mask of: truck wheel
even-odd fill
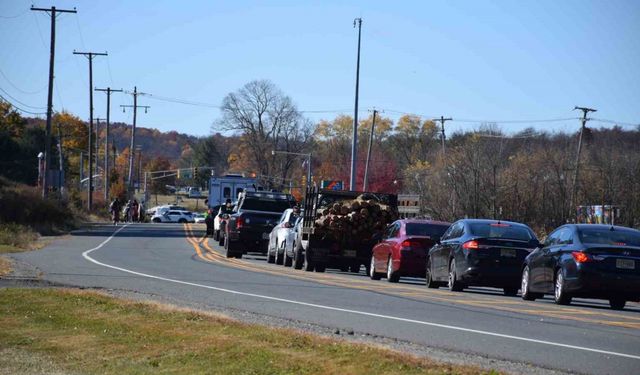
[[[349,270],[352,273],[359,274],[360,272],[360,263],[356,263],[358,264],[354,264],[350,265]]]
[[[326,269],[326,265],[324,264],[317,264],[315,267],[315,272],[322,273],[324,273]]]
[[[295,244],[294,249],[294,258],[293,267],[296,269],[302,269],[304,262],[304,256],[302,253],[302,246],[298,244]]]
[[[305,271],[310,272],[314,270],[314,265],[311,259],[312,255],[308,250],[304,257],[304,262],[303,267]]]

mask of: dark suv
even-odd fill
[[[456,222],[445,232],[438,244],[431,248],[427,260],[426,284],[430,287],[438,287],[446,284],[451,291],[459,291],[468,286],[486,286],[503,288],[505,295],[516,295],[520,286],[520,275],[524,259],[540,244],[533,232],[527,225],[515,222],[480,219],[464,219]]]

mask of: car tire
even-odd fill
[[[393,271],[393,265],[392,258],[390,257],[388,258],[387,267],[387,272],[386,277],[387,275],[387,281],[391,283],[396,283],[399,281],[400,277],[398,272],[397,271]]]
[[[504,287],[503,290],[503,294],[506,296],[512,297],[517,296],[518,290],[518,288],[510,287]]]
[[[235,248],[231,245],[229,239],[228,241],[228,237],[225,236],[225,240],[224,244],[225,254],[226,258],[232,258],[237,257],[237,254],[235,252]]]
[[[572,297],[566,292],[565,287],[564,276],[561,268],[556,272],[556,276],[554,280],[554,303],[561,305],[567,305],[571,303]]]
[[[433,280],[433,279],[430,267],[430,261],[428,261],[426,265],[425,277],[426,283],[427,288],[436,289],[440,287],[440,283]]]
[[[155,218],[151,221],[154,223],[161,223],[161,220],[157,218]]]
[[[267,250],[267,262],[271,264],[275,263],[276,260],[276,256],[271,254],[270,248],[268,245]]]
[[[312,255],[312,254],[308,249],[306,253],[305,252],[304,260],[303,269],[308,272],[312,272],[314,269],[314,265],[312,259],[311,261]]]
[[[278,243],[276,243],[275,250],[275,264],[279,265],[283,265],[283,260],[284,254],[280,254],[279,250],[279,246],[280,247]]]
[[[304,263],[304,256],[302,253],[302,246],[299,244],[295,244],[294,249],[293,267],[298,270],[303,268]]]
[[[324,264],[316,264],[315,267],[315,272],[322,273],[324,273],[326,269],[326,265]]]
[[[453,291],[458,292],[463,290],[464,289],[462,284],[458,279],[457,281],[456,266],[455,259],[451,259],[450,266],[449,265],[448,287],[450,291]]]
[[[368,269],[369,269],[369,275],[372,280],[380,280],[381,278],[381,274],[375,271],[374,262],[375,264],[375,259],[372,255],[370,265]]]
[[[609,302],[611,309],[616,310],[623,310],[626,304],[626,300],[622,298],[612,298],[608,300],[610,301]]]
[[[214,232],[213,237],[214,241],[219,241],[220,239],[220,230],[214,230]]]
[[[284,259],[283,263],[284,267],[291,267],[293,262],[293,258],[288,255],[286,248],[286,241],[285,244],[285,248],[283,252],[283,257]]]
[[[529,301],[533,301],[538,298],[542,298],[542,294],[536,293],[530,291],[530,270],[529,266],[525,266],[523,270],[521,282],[521,296],[523,300]]]

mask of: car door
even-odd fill
[[[529,268],[530,287],[532,291],[546,291],[546,278],[545,263],[549,255],[551,245],[558,240],[558,230],[549,234],[541,246],[533,251],[529,256],[528,262]]]
[[[553,291],[555,279],[555,272],[560,266],[561,257],[565,252],[569,251],[573,244],[573,232],[572,228],[567,226],[560,229],[558,235],[558,239],[555,245],[550,248],[550,252],[548,260],[545,264],[545,283],[549,289],[549,291]]]
[[[441,253],[443,246],[443,242],[448,239],[453,229],[453,225],[451,225],[445,232],[441,237],[439,242],[432,247],[429,251],[428,256],[430,270],[433,278],[436,280],[439,278]]]
[[[387,228],[380,242],[374,246],[372,251],[372,255],[374,262],[374,266],[375,270],[379,272],[381,270],[386,268],[386,263],[388,256],[388,239],[392,236],[396,223],[391,223]]]
[[[542,290],[546,293],[552,293],[554,288],[555,268],[556,260],[553,258],[557,257],[563,245],[562,239],[567,237],[569,231],[570,235],[570,229],[566,227],[560,227],[552,235],[552,239],[549,244],[549,246],[544,248],[543,259],[541,264],[543,272],[543,279]]]
[[[464,226],[464,222],[458,221],[451,226],[447,232],[446,238],[442,239],[439,247],[435,256],[435,273],[434,278],[439,281],[448,279],[449,267],[449,258],[451,253],[454,249],[456,243],[459,243],[459,239],[463,232]]]

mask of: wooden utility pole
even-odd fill
[[[109,202],[109,137],[110,115],[110,99],[111,93],[116,92],[122,92],[122,89],[118,90],[114,90],[109,87],[105,89],[96,88],[95,91],[99,91],[106,92],[107,96],[106,126],[105,131],[105,142],[104,173],[104,196],[105,202]]]
[[[100,128],[99,128],[101,120],[102,121],[106,121],[106,119],[100,118],[96,118],[95,141],[95,168],[96,174],[98,174],[99,158],[99,144],[100,136],[99,132]],[[97,186],[96,189],[97,191]]]
[[[49,13],[51,18],[51,35],[50,50],[49,73],[48,91],[47,112],[45,134],[45,142],[44,175],[42,186],[42,194],[43,198],[46,198],[48,194],[49,184],[49,171],[51,163],[51,133],[52,113],[53,109],[52,106],[54,74],[55,48],[55,29],[57,13],[78,13],[75,9],[71,10],[57,9],[56,7],[46,8],[36,8],[32,6],[31,11],[43,11]]]
[[[123,112],[125,108],[133,108],[133,120],[131,138],[129,159],[128,182],[127,180],[128,190],[129,195],[133,190],[133,175],[134,165],[135,143],[135,134],[136,128],[137,110],[139,107],[144,108],[146,114],[150,106],[138,106],[137,101],[137,97],[139,93],[137,91],[137,87],[134,87],[133,96],[133,105],[121,105]]]
[[[372,146],[374,135],[376,116],[378,112],[376,109],[373,109],[372,124],[370,134],[369,142],[365,167],[363,186],[363,191],[367,191],[368,187],[368,174],[369,166],[371,155]]]
[[[578,146],[576,158],[571,196],[569,217],[573,217],[575,214],[574,209],[576,206],[575,201],[577,192],[579,172],[583,135],[586,128],[586,122],[589,120],[586,115],[590,112],[595,112],[598,110],[585,107],[581,107],[575,106],[573,110],[579,110],[583,111],[583,116],[581,120],[581,128],[579,136]]]
[[[442,150],[442,154],[443,158],[444,158],[446,154],[445,149],[445,126],[444,126],[446,121],[452,121],[452,118],[444,118],[442,115],[440,119],[433,119],[432,121],[436,122],[440,121],[441,123],[441,136]]]
[[[88,172],[89,176],[88,185],[88,201],[87,205],[88,211],[92,211],[93,175],[93,150],[92,146],[93,126],[93,90],[92,67],[92,61],[95,56],[107,56],[107,53],[83,52],[78,52],[74,51],[73,54],[78,55],[84,55],[89,60],[89,94],[90,104],[89,132],[88,149],[89,147],[88,156]]]
[[[360,52],[361,38],[361,32],[362,18],[356,18],[353,23],[354,29],[357,24],[358,30],[357,60],[356,75],[355,101],[352,144],[351,161],[350,184],[350,191],[356,191],[357,159],[357,143],[358,113],[359,89]]]

